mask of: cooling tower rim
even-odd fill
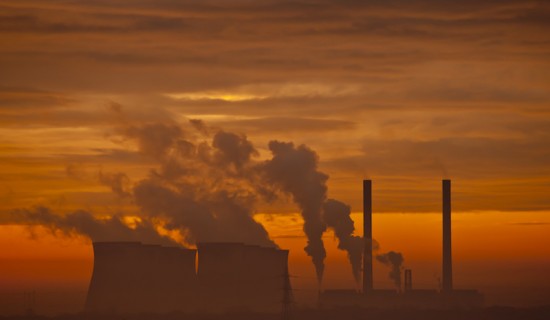
[[[92,244],[94,246],[105,246],[124,245],[142,245],[144,244],[138,241],[93,241]]]
[[[143,243],[139,241],[93,241],[92,244],[95,247],[107,247],[122,246],[122,247],[126,246],[139,247],[149,249],[153,249],[165,251],[170,251],[187,252],[191,253],[197,251],[197,249],[183,247],[177,246],[167,246],[156,244],[149,244]]]

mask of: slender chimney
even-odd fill
[[[372,180],[363,180],[363,199],[364,239],[363,266],[363,293],[366,294],[373,290],[373,286],[372,245]]]
[[[405,269],[404,274],[404,289],[405,291],[409,291],[412,290],[412,270],[410,269]]]
[[[442,180],[443,216],[443,262],[442,283],[442,287],[443,291],[447,292],[453,290],[452,283],[452,264],[451,241],[451,180],[446,179]]]

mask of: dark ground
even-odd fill
[[[550,320],[550,306],[525,308],[503,307],[492,307],[466,310],[462,309],[440,310],[398,309],[362,309],[352,308],[319,310],[321,309],[293,310],[291,320],[326,320],[330,319],[345,320],[365,319],[372,320],[392,320],[396,319],[419,320],[441,319],[450,320],[464,319],[471,320],[531,320]],[[234,313],[221,315],[205,314],[191,314],[175,313],[173,314],[106,315],[78,314],[71,314],[52,317],[38,316],[22,316],[0,317],[0,320],[69,320],[144,320],[148,319],[169,320],[273,320],[281,320],[282,316],[278,314]]]

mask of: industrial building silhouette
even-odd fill
[[[197,250],[146,244],[138,242],[93,242],[94,266],[85,307],[85,312],[98,313],[157,313],[178,312],[219,313],[240,311],[261,312],[282,312],[287,315],[292,296],[288,268],[288,250],[237,243],[197,243]],[[440,290],[413,289],[412,270],[408,269],[404,272],[404,289],[382,290],[373,288],[372,190],[372,181],[363,180],[364,231],[363,278],[362,291],[350,290],[326,290],[319,293],[319,306],[323,308],[341,307],[380,308],[411,307],[424,308],[477,307],[483,304],[483,296],[475,290],[458,290],[453,288],[452,276],[451,231],[451,180],[442,180],[443,247],[442,282]]]
[[[446,179],[442,181],[442,213],[443,245],[442,282],[440,290],[414,289],[412,279],[412,269],[405,270],[404,289],[398,288],[391,290],[374,289],[373,284],[373,264],[372,212],[372,180],[363,180],[364,243],[363,262],[363,284],[362,293],[355,290],[326,290],[319,293],[319,306],[324,307],[386,307],[390,308],[401,307],[434,308],[463,307],[480,307],[483,303],[483,295],[476,290],[458,290],[453,288],[452,275],[451,228],[451,181]]]
[[[85,312],[98,313],[155,313],[178,312],[226,312],[230,311],[279,312],[285,293],[282,288],[289,287],[288,270],[288,250],[233,243],[198,243],[197,250],[144,244],[138,242],[94,242],[93,246],[94,252],[94,266],[85,307]],[[196,272],[196,261],[198,251],[198,269]]]

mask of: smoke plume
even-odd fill
[[[318,155],[305,145],[296,146],[291,142],[270,141],[268,146],[272,154],[271,158],[264,161],[255,160],[259,153],[245,135],[208,127],[205,123],[199,120],[190,120],[186,126],[176,123],[134,123],[124,120],[124,114],[120,106],[115,111],[118,120],[110,137],[126,146],[130,143],[136,146],[135,156],[144,158],[152,167],[146,176],[138,180],[132,179],[124,172],[111,173],[103,171],[99,172],[99,182],[121,198],[136,206],[140,220],[132,228],[124,223],[124,216],[115,216],[108,219],[98,219],[88,211],[78,211],[62,216],[52,213],[48,208],[16,211],[19,221],[46,226],[55,232],[67,235],[77,233],[88,236],[94,241],[109,240],[132,240],[157,243],[175,243],[167,237],[159,235],[156,228],[160,226],[178,239],[181,245],[193,245],[199,242],[238,242],[265,246],[276,247],[264,227],[253,218],[258,201],[274,202],[279,195],[290,196],[300,209],[304,222],[303,229],[308,241],[304,251],[310,256],[315,267],[318,281],[322,280],[326,253],[322,237],[328,226],[333,229],[338,240],[338,248],[347,252],[355,280],[359,280],[362,246],[361,238],[353,235],[354,227],[350,215],[350,206],[335,200],[327,200],[327,175],[318,170]]]
[[[66,236],[84,235],[94,241],[141,241],[149,243],[167,245],[173,246],[178,244],[175,241],[168,237],[160,235],[152,222],[144,219],[134,221],[132,227],[125,223],[122,216],[115,215],[105,219],[98,218],[89,212],[82,210],[75,211],[64,215],[57,214],[45,207],[37,207],[33,209],[19,209],[11,212],[11,222],[35,226],[42,226],[47,228],[54,234],[62,234]]]
[[[267,181],[272,184],[279,187],[283,191],[291,195],[293,199],[300,208],[304,223],[303,229],[307,238],[307,244],[304,249],[311,258],[316,270],[317,278],[320,284],[323,275],[326,253],[322,239],[326,226],[322,218],[322,206],[326,198],[327,189],[326,184],[328,176],[317,170],[318,158],[316,153],[304,145],[295,147],[293,143],[288,143],[276,141],[270,141],[269,148],[273,157],[262,165],[261,169]]]
[[[251,169],[252,159],[257,153],[252,144],[245,136],[221,131],[216,132],[211,140],[195,141],[191,133],[181,129],[175,130],[172,125],[157,124],[153,126],[139,127],[133,125],[132,130],[120,130],[124,133],[130,132],[127,138],[136,140],[141,153],[151,156],[159,161],[159,169],[151,171],[148,177],[137,182],[133,189],[134,200],[145,216],[149,218],[159,218],[166,222],[165,227],[180,233],[188,244],[195,244],[199,242],[240,242],[272,247],[276,246],[262,225],[253,220],[254,208],[257,196],[252,183],[255,179]],[[191,127],[203,134],[206,130],[204,125],[198,126],[195,120]],[[153,140],[158,140],[159,147],[152,148]],[[150,136],[152,128],[156,128],[159,132]]]
[[[353,220],[350,218],[351,207],[339,201],[332,199],[328,199],[324,204],[323,208],[324,216],[324,221],[329,228],[333,229],[338,241],[338,248],[347,252],[347,255],[351,265],[354,278],[357,284],[360,282],[360,277],[362,254],[364,243],[361,237],[353,235],[355,229]]]
[[[399,291],[401,288],[401,272],[404,259],[402,254],[398,252],[390,251],[386,253],[376,255],[376,259],[383,264],[392,267],[389,273],[389,277],[393,280],[396,287]]]

